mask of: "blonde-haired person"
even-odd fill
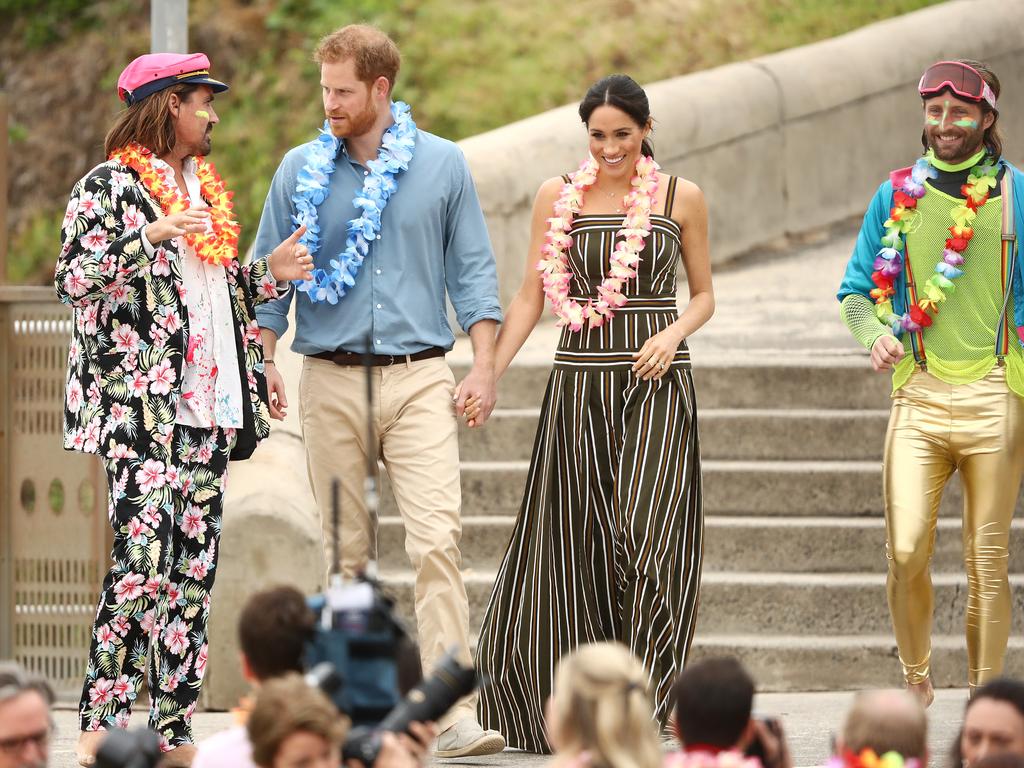
[[[660,768],[663,756],[647,688],[647,676],[643,668],[624,646],[616,643],[599,643],[585,646],[561,661],[556,671],[554,690],[547,704],[547,736],[554,753],[553,768]]]

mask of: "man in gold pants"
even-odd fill
[[[1016,253],[1016,233],[1024,224],[1024,176],[1003,159],[998,120],[999,79],[984,65],[970,60],[941,61],[928,68],[918,84],[923,104],[923,154],[913,166],[892,172],[871,201],[838,295],[842,317],[853,335],[869,350],[875,371],[893,370],[893,402],[884,453],[889,605],[906,684],[928,706],[934,697],[930,671],[933,595],[929,569],[942,490],[954,471],[960,472],[964,493],[963,548],[969,587],[966,627],[971,690],[1000,674],[1010,629],[1011,597],[1007,573],[1010,526],[1024,469],[1024,286]]]

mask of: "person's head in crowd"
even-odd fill
[[[988,756],[1008,753],[1024,756],[1024,683],[1007,678],[998,678],[976,690],[966,706],[964,721],[958,739],[954,742],[951,761],[953,768],[977,768],[977,764]]]
[[[754,736],[754,725],[751,717],[755,688],[754,681],[737,659],[730,657],[707,658],[687,666],[677,679],[674,689],[676,735],[686,750],[709,748],[714,750],[744,749]]]
[[[645,671],[624,646],[612,643],[587,645],[562,660],[557,668],[553,693],[547,705],[547,725],[549,741],[557,756],[564,760],[587,753],[592,768],[657,768],[662,763],[662,754],[647,692]]]
[[[327,696],[316,688],[309,686],[300,674],[286,674],[266,681],[260,687],[247,724],[253,762],[261,768],[338,768],[341,757],[341,746],[347,732],[347,721],[340,716]]]
[[[923,764],[927,764],[927,719],[925,711],[916,697],[904,690],[879,690],[860,692],[856,697],[847,715],[836,745],[837,754],[859,754],[865,750],[872,750],[877,756],[889,752],[897,752],[906,760],[916,758]]]
[[[54,700],[53,691],[44,680],[27,675],[19,664],[11,662],[0,662],[0,768],[44,768],[48,763],[49,743],[53,728],[50,707]]]
[[[255,684],[292,672],[301,673],[304,647],[314,633],[315,617],[302,593],[292,586],[282,585],[265,589],[252,595],[242,609],[238,624],[238,633],[241,652],[243,673],[247,680]]]

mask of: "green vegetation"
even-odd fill
[[[215,74],[224,76],[233,88],[216,103],[222,120],[215,132],[215,163],[235,195],[236,208],[243,226],[242,247],[251,244],[266,191],[280,157],[290,147],[313,137],[322,119],[317,74],[309,54],[320,35],[346,23],[363,21],[377,24],[396,39],[404,56],[396,96],[410,103],[420,127],[456,140],[578,99],[589,83],[610,72],[625,71],[641,82],[649,82],[779,50],[840,34],[871,22],[933,4],[939,0],[665,0],[594,0],[588,3],[552,3],[548,0],[249,0],[191,0],[191,46],[211,54]],[[0,0],[0,15],[9,10],[19,22],[12,25],[29,46],[60,39],[63,46],[79,46],[84,57],[97,45],[121,46],[111,60],[128,59],[123,37],[111,35],[108,29],[136,14],[131,41],[135,46],[147,44],[148,3]],[[10,247],[9,278],[13,281],[49,281],[63,205],[23,218]],[[66,195],[74,179],[63,179],[50,197]],[[96,87],[112,92],[116,74]]]

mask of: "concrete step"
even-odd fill
[[[881,461],[740,461],[708,460],[703,462],[704,511],[706,515],[833,516],[879,516],[883,508]],[[461,477],[464,516],[506,515],[517,515],[524,491],[528,462],[522,461],[463,462]],[[946,489],[939,514],[960,516],[962,512],[962,495],[958,477],[954,476]],[[381,506],[381,516],[393,516],[398,513],[385,478]]]
[[[886,599],[884,574],[850,574],[719,573],[707,572],[703,577],[698,625],[699,631],[712,634],[769,636],[780,635],[844,635],[855,631],[870,635],[886,635],[892,630]],[[937,574],[932,577],[935,589],[934,633],[956,635],[963,632],[966,602],[966,580],[961,574]],[[471,631],[478,630],[495,578],[495,571],[465,571],[465,582],[469,597]],[[406,571],[382,571],[381,579],[386,588],[397,600],[401,615],[412,620],[414,573]],[[1019,636],[1024,630],[1024,577],[1010,576],[1013,605],[1012,633]]]
[[[772,636],[750,634],[736,635],[720,635],[702,632],[698,625],[690,660],[713,656],[734,656],[740,659],[757,682],[759,691],[798,691],[853,690],[901,686],[902,679],[896,646],[891,634],[826,636],[805,634]],[[931,666],[933,683],[938,688],[966,686],[968,672],[965,641],[962,633],[933,636]],[[1011,636],[1003,673],[1019,679],[1024,673],[1024,640]]]
[[[696,360],[693,372],[699,408],[777,408],[834,409],[884,409],[888,405],[892,379],[887,375],[874,373],[863,356],[857,356],[773,364],[727,363]],[[504,408],[521,408],[538,407],[542,401],[551,369],[550,365],[513,364],[503,376],[498,389],[499,404]],[[456,364],[452,366],[458,381],[468,372],[468,366]]]
[[[698,412],[702,458],[708,459],[747,460],[881,460],[888,415],[888,410],[786,409],[707,409]],[[470,461],[506,460],[529,460],[533,448],[540,408],[495,409],[485,428],[460,427],[460,450],[462,459]]]
[[[808,518],[788,517],[781,518],[710,516],[705,519],[704,566],[706,572],[726,572],[730,571],[804,573],[880,573],[886,571],[884,522],[881,518],[823,517]],[[511,516],[468,516],[463,518],[462,556],[464,568],[493,571],[499,566],[512,532],[515,518]],[[963,571],[960,519],[946,518],[939,521],[932,568],[935,573]],[[400,517],[381,518],[379,529],[380,568],[392,570],[408,569],[408,560],[404,547],[404,527]],[[1024,520],[1013,521],[1010,548],[1010,572],[1024,572]]]

